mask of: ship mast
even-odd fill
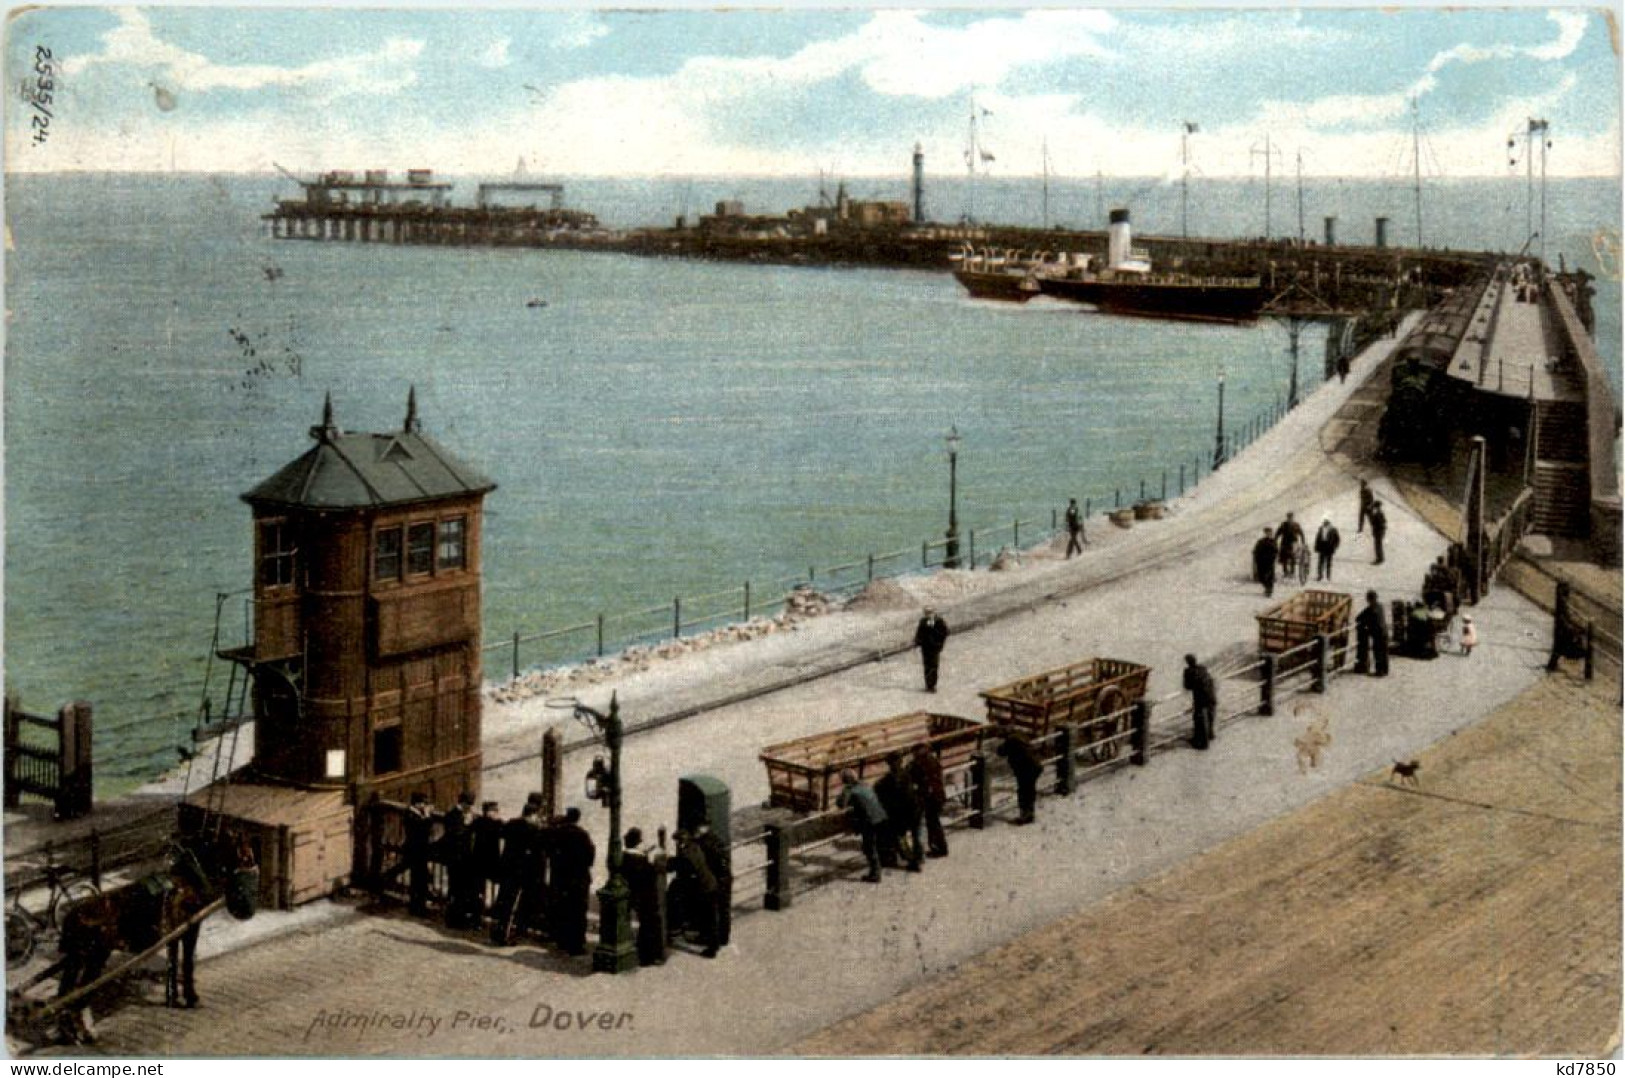
[[[1423,244],[1421,171],[1420,162],[1420,143],[1419,98],[1413,97],[1411,102],[1413,117],[1413,185],[1415,205],[1416,231],[1416,247],[1421,248]]]
[[[967,224],[975,224],[976,164],[978,151],[976,103],[972,97],[970,109],[967,149],[965,155],[968,174],[968,188],[966,220]]]
[[[1042,228],[1047,231],[1049,227],[1049,158],[1046,135],[1043,141],[1041,154],[1042,158],[1042,174],[1043,178],[1042,195]]]
[[[1296,155],[1298,228],[1298,246],[1302,248],[1306,245],[1305,227],[1302,152],[1300,147]]]
[[[1270,237],[1272,229],[1272,164],[1274,156],[1280,153],[1279,149],[1272,146],[1270,133],[1266,132],[1263,148],[1253,147],[1250,151],[1251,156],[1263,156],[1265,164],[1265,228],[1264,235],[1266,240]]]
[[[1182,178],[1181,209],[1182,238],[1188,239],[1188,203],[1189,157],[1188,144],[1189,136],[1199,131],[1197,123],[1184,120],[1181,141]]]

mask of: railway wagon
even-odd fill
[[[1345,660],[1349,643],[1349,626],[1353,600],[1348,593],[1307,589],[1255,616],[1259,626],[1259,649],[1262,654],[1279,655],[1308,642],[1324,633],[1330,640],[1330,664],[1332,669],[1340,668]],[[1280,661],[1277,673],[1284,673],[1311,664],[1314,659],[1313,649],[1306,648]]]
[[[761,751],[760,758],[767,768],[770,787],[770,805],[803,812],[833,809],[841,789],[841,771],[851,769],[868,782],[886,771],[886,757],[894,751],[909,752],[913,745],[924,742],[936,751],[946,772],[964,765],[977,750],[988,730],[981,722],[952,715],[924,712],[912,712],[770,746]]]
[[[1144,696],[1151,667],[1119,659],[1094,658],[1031,676],[980,693],[986,704],[986,719],[991,724],[1017,728],[1031,738],[1043,738],[1061,726],[1079,727],[1084,744],[1091,745],[1091,754],[1096,760],[1110,759],[1119,752],[1121,741],[1108,739],[1120,734],[1129,724],[1125,710]]]

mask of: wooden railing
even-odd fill
[[[12,698],[5,699],[4,740],[5,772],[4,804],[8,808],[19,807],[24,794],[52,802],[56,819],[74,819],[90,813],[92,805],[92,710],[88,703],[79,702],[63,706],[53,719],[24,712]]]

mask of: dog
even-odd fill
[[[1413,760],[1408,762],[1394,761],[1390,778],[1398,783],[1415,787],[1420,787],[1417,772],[1423,767],[1419,761]]]
[[[1318,768],[1322,754],[1332,741],[1332,736],[1329,731],[1329,717],[1323,716],[1309,723],[1303,734],[1296,738],[1294,743],[1297,750],[1297,762],[1300,774],[1307,774],[1310,769]],[[1307,709],[1300,707],[1294,714],[1303,715]]]

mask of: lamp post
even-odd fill
[[[1218,378],[1218,410],[1212,469],[1216,470],[1227,460],[1224,430],[1224,373],[1221,368]]]
[[[610,833],[607,860],[609,879],[598,893],[600,908],[599,941],[593,953],[594,972],[623,973],[636,967],[637,959],[631,932],[630,890],[621,872],[622,860],[621,803],[621,754],[623,727],[619,714],[617,696],[612,694],[608,715],[572,699],[560,701],[560,706],[568,706],[576,717],[596,735],[610,755],[607,769],[602,758],[596,758],[587,778],[586,795],[589,799],[601,801],[610,811]]]
[[[950,431],[945,439],[947,445],[950,470],[950,493],[949,512],[943,566],[949,569],[955,569],[959,566],[956,504],[957,500],[957,451],[960,440],[956,427],[951,426]]]

